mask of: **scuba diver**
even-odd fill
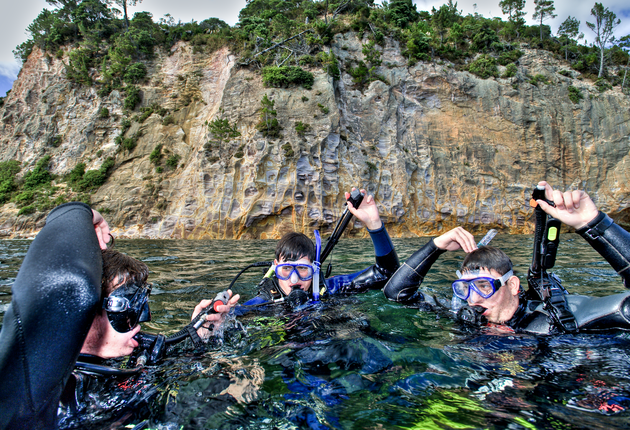
[[[100,248],[106,248],[105,238],[109,236],[108,224],[98,212],[94,211],[86,204],[74,202],[61,205],[51,211],[44,226],[30,246],[12,286],[12,301],[5,314],[0,339],[0,429],[38,428],[56,428],[57,410],[62,391],[77,359],[95,313],[100,304],[102,264]]]
[[[168,337],[140,332],[140,323],[151,321],[151,315],[148,301],[152,286],[147,281],[149,272],[147,264],[110,248],[102,251],[102,308],[97,311],[79,355],[75,369],[63,392],[58,412],[58,423],[61,428],[84,427],[89,421],[92,426],[100,420],[111,420],[111,415],[143,418],[146,414],[143,409],[158,392],[152,383],[143,381],[139,376],[144,364],[154,364],[164,357],[169,346],[189,338],[197,348],[219,329],[228,314],[238,301],[239,295],[233,296],[230,290],[219,294],[214,300],[202,300],[195,308],[190,324],[173,336]],[[128,369],[113,368],[103,365],[105,359],[123,357],[131,354],[129,362],[137,367]],[[128,395],[131,399],[120,404],[113,402],[112,398],[125,397],[124,388],[133,387]],[[89,419],[84,416],[91,409],[95,416]],[[116,407],[105,407],[111,403]],[[99,406],[90,408],[95,404]]]
[[[353,188],[351,193],[346,192],[347,207],[324,250],[320,253],[321,243],[319,232],[315,231],[317,246],[304,234],[293,232],[284,235],[277,245],[273,264],[259,285],[258,295],[245,303],[244,307],[284,302],[294,308],[307,302],[310,295],[316,302],[322,294],[347,294],[364,292],[370,289],[381,289],[389,278],[399,267],[399,261],[391,240],[379,215],[378,208],[371,194],[364,199],[365,191]],[[376,263],[368,268],[354,274],[334,276],[326,279],[320,278],[320,266],[328,255],[353,215],[365,225],[373,242]]]
[[[407,260],[388,282],[383,291],[388,299],[404,303],[426,303],[425,297],[417,288],[441,253],[463,249],[467,254],[457,275],[458,279],[452,282],[454,310],[460,319],[478,326],[495,325],[514,331],[537,334],[572,333],[583,330],[630,329],[630,292],[601,297],[569,295],[555,275],[547,273],[547,269],[553,267],[559,239],[560,221],[571,227],[601,254],[622,277],[625,286],[630,286],[630,234],[612,221],[610,217],[598,210],[589,196],[583,191],[568,191],[563,193],[541,180],[533,194],[531,205],[535,207],[536,227],[534,254],[528,276],[529,290],[525,292],[518,277],[514,275],[511,260],[502,250],[487,246],[477,247],[472,234],[458,227],[430,241]]]
[[[5,314],[0,337],[0,429],[40,428],[58,428],[58,410],[65,409],[61,399],[70,400],[75,389],[85,388],[84,379],[70,378],[73,369],[85,370],[94,374],[125,375],[125,369],[116,369],[92,363],[98,358],[120,357],[130,353],[140,345],[147,356],[140,359],[147,362],[161,357],[169,340],[173,342],[180,340],[139,333],[139,322],[150,320],[148,298],[151,288],[145,281],[149,271],[143,263],[109,250],[105,251],[105,262],[101,250],[108,249],[106,240],[111,236],[108,224],[101,215],[84,203],[72,202],[55,207],[47,216],[45,225],[30,246],[12,287],[12,301]],[[205,336],[209,324],[220,322],[238,300],[238,296],[231,297],[229,292],[224,292],[219,300],[204,300],[195,309],[191,326],[177,337]],[[128,273],[111,272],[115,259],[131,262]],[[102,274],[104,266],[106,271],[105,282]]]

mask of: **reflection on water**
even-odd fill
[[[604,335],[581,334],[546,337],[521,335],[471,334],[447,318],[388,302],[379,290],[361,295],[329,299],[294,313],[279,308],[260,309],[239,317],[226,331],[224,343],[201,353],[182,345],[158,367],[146,369],[133,383],[109,383],[107,390],[135,387],[134,396],[144,393],[149,404],[143,406],[155,428],[342,428],[628,428],[630,404],[630,336],[623,333]],[[119,240],[116,248],[148,263],[154,288],[151,298],[153,321],[142,326],[145,331],[173,334],[190,321],[191,310],[202,298],[211,298],[227,287],[236,273],[250,263],[273,260],[274,241],[205,241]],[[571,293],[606,295],[625,291],[617,274],[577,235],[563,235],[555,271]],[[10,288],[28,246],[28,241],[0,241],[0,313],[2,317],[10,300]],[[332,256],[333,275],[361,270],[374,260],[370,240],[341,240]],[[425,280],[423,288],[432,294],[450,298],[450,283],[464,253],[445,253]],[[522,283],[531,259],[532,237],[498,235],[491,244],[505,250],[511,257]],[[232,289],[246,299],[253,296],[264,269],[258,268],[245,272]],[[394,239],[401,261],[409,256],[429,239]],[[114,416],[103,420],[114,423]]]

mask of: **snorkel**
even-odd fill
[[[315,260],[313,263],[313,271],[314,269],[313,276],[313,301],[318,303],[320,294],[319,289],[320,261],[321,242],[321,238],[318,230],[315,230],[314,232],[316,240],[316,249]]]

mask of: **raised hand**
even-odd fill
[[[542,200],[537,200],[538,204],[546,213],[568,225],[576,229],[583,227],[598,215],[598,210],[591,198],[582,190],[565,191],[564,193],[559,190],[554,190],[546,181],[542,181],[537,185],[545,187],[545,197],[549,200],[554,202],[555,208]]]

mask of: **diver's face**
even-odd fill
[[[490,323],[502,324],[511,319],[518,307],[518,294],[520,283],[518,277],[512,276],[504,285],[497,289],[493,295],[488,298],[483,298],[473,289],[471,289],[470,295],[467,301],[470,306],[480,306],[487,309],[483,314]],[[463,274],[462,279],[472,279],[482,277],[489,277],[497,279],[502,276],[494,269],[486,270],[482,269],[478,273],[472,274]]]
[[[131,331],[125,333],[121,333],[115,330],[111,325],[105,311],[102,311],[95,316],[83,346],[81,352],[97,356],[103,358],[114,358],[129,355],[133,352],[134,348],[138,346],[138,342],[133,337],[140,331],[141,327],[138,323]]]
[[[293,271],[288,279],[284,280],[277,278],[278,283],[284,294],[287,295],[291,292],[294,286],[300,286],[298,287],[307,293],[310,288],[312,283],[312,279],[306,280],[301,280],[298,275],[296,271]],[[312,261],[308,257],[303,257],[298,260],[286,260],[282,257],[279,261],[274,259],[274,265],[285,263],[312,265]]]

